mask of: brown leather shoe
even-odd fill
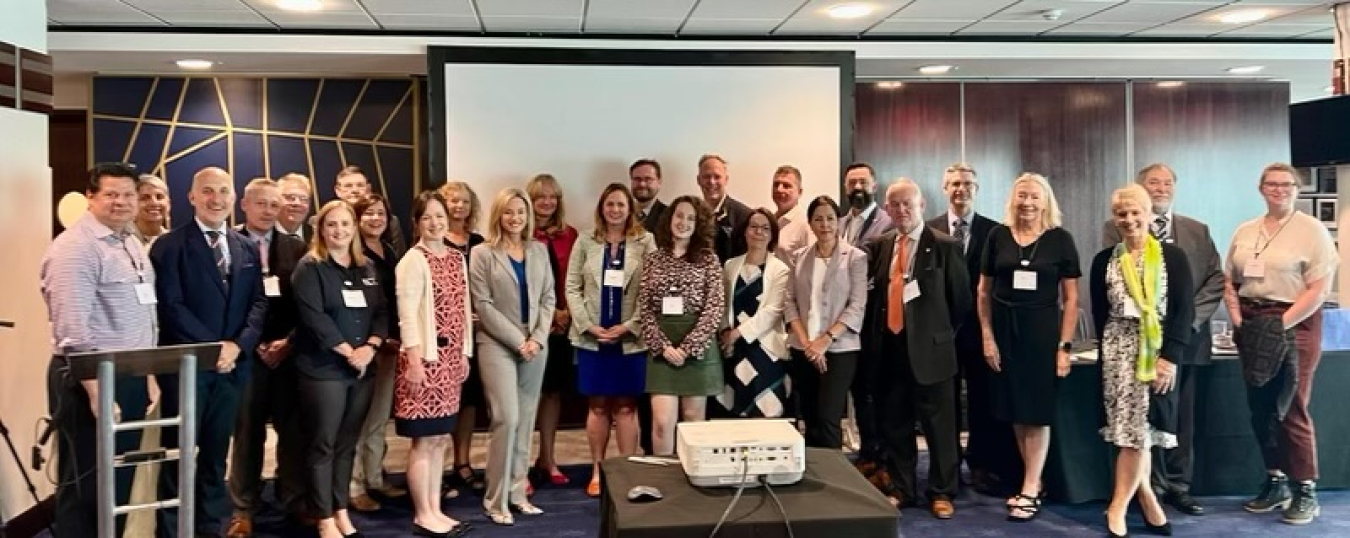
[[[253,534],[252,524],[251,520],[248,516],[236,515],[230,521],[226,533],[226,538],[251,538]]]
[[[351,499],[349,503],[349,508],[358,512],[366,513],[378,511],[382,508],[381,504],[373,499],[369,495],[363,494]]]
[[[951,519],[955,513],[954,505],[948,497],[941,495],[937,495],[931,500],[930,510],[934,517],[938,519]]]

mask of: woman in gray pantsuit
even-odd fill
[[[470,290],[475,312],[480,320],[475,325],[479,367],[491,415],[487,486],[484,502],[485,513],[497,525],[513,525],[511,509],[530,516],[544,513],[529,502],[526,491],[529,451],[547,356],[547,343],[556,301],[554,277],[545,246],[533,240],[533,213],[528,196],[521,189],[510,188],[499,193],[491,209],[486,241],[472,249],[470,257]]]

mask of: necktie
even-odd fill
[[[264,273],[269,272],[269,243],[268,236],[265,235],[258,238],[258,240],[260,259]]]
[[[228,275],[228,270],[225,258],[224,247],[222,237],[222,233],[218,231],[207,231],[206,234],[208,238],[208,245],[212,250],[217,269],[222,279]]]
[[[968,237],[968,223],[962,219],[958,219],[954,228],[954,238],[962,244],[963,252],[965,251]]]
[[[896,262],[892,268],[888,288],[887,326],[893,334],[898,334],[904,329],[904,311],[903,292],[905,285],[904,274],[908,264],[908,235],[901,235],[897,243]]]
[[[1160,241],[1165,241],[1168,239],[1167,228],[1168,220],[1165,215],[1159,215],[1153,220],[1151,232],[1154,237]]]

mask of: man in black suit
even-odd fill
[[[915,503],[917,447],[913,426],[917,419],[922,427],[930,454],[928,493],[931,514],[942,520],[954,516],[952,500],[958,492],[960,460],[954,400],[957,365],[955,337],[958,329],[969,314],[973,300],[968,272],[960,244],[954,238],[923,225],[924,202],[919,187],[912,180],[901,178],[886,189],[885,208],[897,228],[867,242],[870,289],[863,331],[865,345],[877,360],[873,390],[889,473],[894,483],[890,495],[899,508]]]
[[[313,236],[313,231],[309,216],[312,205],[312,188],[310,179],[300,173],[288,173],[277,180],[283,201],[283,208],[276,218],[276,226],[278,231],[285,235],[296,238],[307,245]]]
[[[702,192],[705,203],[711,209],[715,222],[715,237],[714,246],[720,262],[724,262],[729,259],[745,253],[745,247],[742,241],[734,241],[740,228],[744,226],[751,212],[747,206],[729,196],[726,191],[729,178],[726,161],[720,155],[708,154],[699,158],[697,182]]]
[[[247,221],[235,229],[252,239],[251,247],[257,248],[262,262],[264,294],[267,298],[268,308],[253,362],[251,380],[243,389],[236,423],[229,483],[234,513],[226,532],[227,538],[247,538],[253,534],[253,517],[261,507],[263,450],[266,439],[266,423],[271,420],[277,433],[277,497],[289,513],[301,514],[300,499],[304,453],[297,437],[298,429],[294,413],[295,371],[286,359],[290,352],[289,334],[295,329],[297,314],[290,282],[292,272],[307,249],[304,242],[277,229],[276,220],[284,205],[278,182],[265,178],[257,178],[246,186],[241,206]]]
[[[662,183],[661,174],[661,168],[659,162],[652,159],[639,159],[629,166],[630,185],[632,193],[638,204],[637,211],[639,220],[647,231],[655,233],[655,227],[666,207],[658,198]]]
[[[1154,215],[1150,227],[1151,233],[1161,241],[1179,247],[1187,255],[1195,288],[1195,311],[1190,345],[1183,357],[1173,357],[1177,362],[1176,389],[1162,395],[1152,394],[1149,408],[1151,415],[1158,413],[1156,424],[1175,425],[1178,447],[1167,450],[1155,447],[1151,477],[1152,485],[1164,502],[1184,513],[1203,516],[1204,508],[1189,495],[1193,466],[1192,458],[1195,429],[1194,411],[1198,373],[1211,363],[1212,338],[1210,320],[1218,307],[1224,293],[1224,279],[1217,250],[1207,226],[1199,221],[1173,213],[1176,174],[1164,163],[1154,163],[1145,167],[1137,174],[1136,182],[1148,191],[1152,200]],[[1111,246],[1122,241],[1118,230],[1109,219],[1103,231],[1103,246]]]
[[[1016,480],[1016,469],[1003,469],[998,460],[1016,461],[1016,449],[1011,429],[993,418],[990,397],[990,381],[992,374],[982,355],[979,319],[972,308],[956,336],[959,373],[955,386],[958,426],[961,416],[961,382],[964,378],[966,393],[966,420],[968,435],[965,457],[971,472],[971,484],[976,491],[985,494],[999,494],[999,478],[1006,475],[1008,480]],[[948,234],[958,241],[964,254],[973,297],[978,283],[979,267],[986,239],[996,222],[976,212],[973,203],[979,188],[976,170],[967,163],[957,162],[944,170],[943,188],[949,203],[947,212],[928,221],[927,226]]]
[[[240,394],[248,382],[252,358],[259,343],[267,306],[260,255],[256,247],[246,236],[228,228],[226,220],[233,209],[235,198],[232,176],[220,168],[208,167],[194,175],[188,198],[196,213],[194,219],[155,240],[149,255],[155,270],[160,345],[219,342],[222,347],[215,370],[197,373],[197,439],[194,526],[197,537],[220,537],[222,525],[232,512],[225,482],[226,458],[235,423]],[[162,414],[175,417],[181,408],[176,375],[162,376]],[[177,497],[178,462],[164,463],[160,473],[160,499]],[[173,536],[177,529],[177,508],[159,510],[156,534],[161,537]],[[177,427],[170,427],[163,430],[162,443],[166,448],[177,448]],[[184,447],[184,457],[192,457],[192,447]]]

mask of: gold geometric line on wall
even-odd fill
[[[244,127],[235,127],[231,129],[237,134],[253,134],[288,137],[293,138],[306,138],[323,141],[347,141],[378,144],[383,147],[406,149],[414,149],[414,145],[404,143],[341,138],[325,135],[307,135],[303,133],[260,129]],[[227,130],[227,126],[192,122],[175,122],[168,120],[146,119],[143,124],[218,130]],[[136,118],[105,114],[92,114],[93,119],[132,122],[136,121]]]
[[[324,87],[325,79],[320,79],[314,98],[311,109],[304,132],[304,136],[309,136],[311,132],[314,119],[316,115],[319,102]]]
[[[349,164],[345,156],[345,152],[343,148],[343,140],[339,137],[335,143],[338,153],[340,166],[345,167]]]
[[[185,78],[176,103],[172,119],[168,124],[169,129],[162,148],[160,162],[156,165],[154,173],[167,182],[166,163],[169,148],[175,132],[191,78]]]
[[[412,93],[413,86],[410,84],[408,91],[404,94],[389,116],[386,119],[376,134],[374,138],[376,141],[381,140],[384,134]]]
[[[122,162],[129,162],[132,150],[140,132],[142,124],[144,120],[160,79],[159,77],[155,77],[152,81],[151,86],[143,102],[142,108],[138,117],[130,138],[124,152]]]
[[[364,82],[362,87],[347,114],[337,136],[341,139],[345,134],[345,132],[351,120],[369,86],[371,81],[370,79],[366,79]]]
[[[229,112],[228,105],[223,95],[223,91],[219,83],[219,78],[211,78],[213,84],[227,129],[229,128],[233,128],[232,118]]]
[[[416,118],[421,118],[421,103],[422,95],[419,80],[412,80],[412,87],[417,90],[413,93],[413,116],[414,120],[412,125],[413,143],[414,148],[420,147],[421,136],[417,125]],[[421,162],[421,156],[414,149],[414,164],[413,168],[415,193],[419,193],[423,191],[422,180],[422,172],[423,166]]]
[[[203,148],[228,136],[228,132],[220,132],[204,140],[194,144],[177,152],[172,155],[167,157],[164,163],[166,165]]]
[[[263,106],[262,115],[262,126],[263,132],[262,136],[264,167],[264,176],[272,177],[273,173],[270,164],[270,147],[268,130],[269,124],[269,119],[268,84],[268,78],[262,78],[262,102]]]
[[[380,185],[380,190],[379,192],[387,196],[388,191],[386,179],[382,169],[382,163],[379,152],[379,148],[373,144],[371,144],[372,151],[374,156],[376,171]]]

